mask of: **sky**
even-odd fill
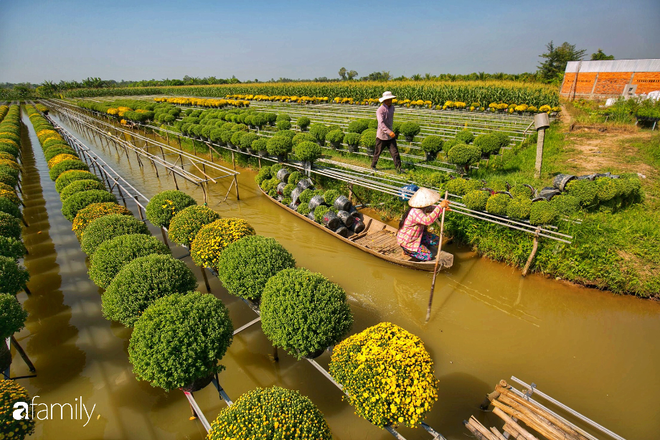
[[[488,72],[522,73],[536,71],[547,44],[552,40],[557,46],[565,41],[587,50],[587,59],[600,48],[619,59],[660,58],[660,0],[512,1],[505,0],[439,1],[356,1],[216,1],[78,0],[43,1],[0,0],[0,82],[31,82],[80,80],[89,77],[118,80],[132,80],[214,76],[220,78],[235,76],[242,81],[258,79],[336,77],[341,67],[357,71],[360,77],[375,71],[389,71],[393,76],[421,74]]]

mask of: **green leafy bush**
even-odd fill
[[[278,177],[273,177],[271,178],[263,181],[261,185],[261,187],[266,193],[270,193],[271,189],[276,191],[276,189],[280,182],[277,178]]]
[[[291,130],[281,130],[276,132],[275,132],[274,136],[277,137],[283,137],[287,138],[292,141],[292,139],[296,136],[296,132]]]
[[[221,253],[230,244],[244,237],[256,234],[254,228],[245,220],[238,218],[222,218],[202,227],[191,244],[190,252],[194,263],[201,267],[208,267],[217,270]]]
[[[15,259],[8,257],[0,256],[0,292],[9,293],[7,294],[15,295],[26,287],[26,285],[30,278],[30,275],[24,267],[18,265]]]
[[[310,399],[295,391],[274,386],[266,389],[257,388],[242,395],[235,401],[233,405],[222,410],[211,426],[207,440],[223,440],[227,439],[242,440],[300,440],[304,439],[325,440],[331,440],[332,436],[323,415]]]
[[[344,134],[342,130],[340,129],[334,129],[336,130],[329,131],[326,135],[326,140],[335,148],[339,148],[344,139]]]
[[[359,120],[354,120],[350,122],[346,130],[350,133],[361,133],[369,128],[369,120],[367,119],[357,119]]]
[[[460,166],[467,167],[479,161],[481,157],[481,151],[478,146],[463,144],[465,143],[459,143],[454,145],[451,149],[448,154],[449,160],[450,162]]]
[[[157,194],[151,199],[146,208],[146,215],[148,220],[153,224],[159,227],[168,227],[172,218],[178,213],[187,207],[197,205],[195,199],[183,192],[176,190],[168,190]]]
[[[197,281],[195,276],[185,263],[166,254],[152,254],[140,256],[125,263],[111,281],[102,297],[103,314],[108,319],[119,322],[128,327],[132,327],[146,309],[158,299],[176,293],[183,293],[196,289]]]
[[[553,205],[556,211],[559,215],[570,216],[577,212],[580,208],[580,202],[578,198],[567,194],[564,194],[553,197],[549,204]]]
[[[514,197],[509,203],[507,207],[506,216],[516,219],[521,219],[521,220],[529,218],[531,210],[532,203],[531,199],[523,197]]]
[[[20,240],[21,236],[21,228],[20,221],[14,216],[5,212],[0,212],[0,236],[9,237]]]
[[[78,170],[89,171],[89,168],[83,161],[70,159],[59,163],[50,169],[49,174],[51,180],[56,181],[57,179],[63,172],[71,170]]]
[[[19,331],[23,328],[28,315],[14,295],[7,293],[0,293],[0,338],[4,344],[5,343],[5,339],[10,337],[15,333]]]
[[[12,145],[5,143],[0,143],[0,151],[5,152],[11,154],[15,157],[17,157],[19,152],[18,148],[17,148],[13,145]]]
[[[60,193],[70,184],[75,181],[80,180],[96,180],[102,182],[98,177],[88,171],[80,170],[70,170],[62,173],[57,179],[55,183],[55,188],[58,193]]]
[[[580,202],[581,206],[586,208],[594,206],[597,202],[598,198],[598,189],[595,182],[587,180],[572,180],[566,184],[566,189],[569,195],[576,197]]]
[[[284,188],[283,191],[283,196],[286,197],[290,197],[292,192],[294,188],[295,190],[296,185],[288,183]]]
[[[197,234],[202,227],[219,219],[220,215],[208,207],[200,205],[193,205],[185,208],[176,214],[170,222],[168,230],[168,235],[171,240],[177,244],[189,247]]]
[[[5,197],[0,197],[0,212],[8,214],[18,219],[20,219],[22,216],[19,206],[9,199]]]
[[[267,151],[267,139],[263,138],[258,138],[257,140],[253,141],[252,145],[252,149],[256,151],[262,152],[263,151]]]
[[[353,147],[357,147],[360,143],[361,135],[362,134],[353,132],[348,132],[344,137],[344,141],[348,146]]]
[[[233,132],[233,133],[230,139],[230,143],[236,147],[240,147],[242,138],[246,133],[243,131],[238,130],[238,131]]]
[[[363,131],[360,138],[360,145],[365,148],[371,150],[375,149],[377,131],[373,129],[368,129]]]
[[[298,171],[294,171],[294,172],[290,174],[288,178],[287,183],[295,186],[301,180],[305,177],[303,174]]]
[[[486,209],[487,202],[490,196],[490,192],[479,190],[471,190],[464,195],[462,201],[468,209],[474,210],[485,211]]]
[[[110,214],[98,218],[89,223],[85,229],[81,242],[81,248],[87,255],[91,257],[102,243],[118,236],[132,234],[139,234],[150,235],[148,228],[145,223],[131,216],[116,214]]]
[[[491,135],[498,139],[499,144],[500,148],[506,147],[510,145],[510,137],[507,135],[501,132],[495,132]]]
[[[492,214],[505,216],[507,213],[507,209],[509,204],[512,199],[508,195],[504,194],[495,194],[490,196],[487,202],[486,208],[487,212]]]
[[[67,146],[59,145],[54,147],[47,150],[44,154],[47,162],[56,156],[60,154],[64,154],[77,155],[77,153],[71,148]]]
[[[550,225],[555,224],[558,218],[558,214],[556,210],[554,205],[547,201],[543,200],[532,203],[529,221],[533,225]]]
[[[311,120],[307,117],[303,116],[297,119],[297,125],[301,131],[305,131],[309,126],[311,122]]]
[[[152,236],[141,234],[129,234],[116,237],[106,241],[99,246],[93,256],[88,273],[90,278],[97,286],[105,289],[124,266],[137,258],[153,254],[160,254],[167,255],[171,254],[170,249],[163,243],[156,238]]]
[[[262,182],[272,177],[272,175],[270,167],[262,167],[257,174],[255,178],[256,183],[261,187]]]
[[[293,146],[295,146],[302,142],[306,141],[316,143],[316,139],[312,134],[308,133],[298,133],[293,137],[292,142]]]
[[[418,123],[412,122],[403,122],[400,127],[400,131],[408,140],[412,140],[415,136],[419,134],[421,129]]]
[[[254,141],[258,139],[259,137],[257,134],[253,133],[246,133],[241,137],[240,142],[240,147],[246,149],[252,149],[252,145]]]
[[[14,176],[8,173],[7,173],[0,171],[0,182],[8,185],[12,187],[16,186],[18,181],[17,177]]]
[[[320,224],[322,224],[323,220],[323,216],[331,209],[327,206],[323,205],[317,207],[314,211],[314,217],[316,222]]]
[[[443,145],[443,150],[448,156],[449,151],[457,144],[460,143],[454,139],[450,139],[450,140],[445,141]]]
[[[289,122],[291,121],[291,117],[287,114],[285,113],[281,113],[277,115],[276,120],[277,122],[281,121],[285,121]]]
[[[424,138],[421,143],[421,148],[424,152],[428,153],[433,154],[437,153],[441,151],[444,143],[440,136],[431,135]]]
[[[306,189],[300,194],[299,199],[301,203],[307,205],[315,194],[314,195],[314,191],[315,190],[307,188],[309,189]]]
[[[73,182],[69,185],[63,189],[63,190],[60,194],[61,201],[63,202],[76,193],[93,190],[101,190],[106,191],[105,187],[103,183],[93,179],[88,179],[84,180],[78,180]]]
[[[300,143],[294,147],[294,152],[297,158],[302,161],[307,162],[313,162],[317,159],[321,157],[322,153],[321,147],[316,143],[315,143],[305,141]]]
[[[283,136],[273,136],[272,138],[268,139],[266,147],[269,154],[274,155],[280,157],[286,157],[292,150],[292,140],[287,137]]]
[[[8,257],[17,260],[23,257],[26,253],[26,249],[22,241],[12,237],[0,236],[0,256]]]
[[[322,145],[325,143],[326,135],[328,131],[328,127],[322,124],[314,124],[310,126],[310,134],[312,134],[320,145]]]
[[[611,200],[620,195],[619,186],[617,184],[619,179],[613,179],[606,177],[602,177],[594,180],[597,190],[597,197],[599,202],[606,202]]]
[[[311,272],[306,269],[284,269],[272,277],[267,283],[263,291],[261,303],[262,329],[267,338],[276,346],[282,348],[299,359],[314,354],[340,341],[350,330],[353,320],[344,289],[328,280],[323,275]]]
[[[333,189],[329,189],[331,190],[326,191],[323,196],[325,201],[328,206],[333,206],[336,199],[342,194],[338,191]]]
[[[72,224],[72,229],[80,242],[81,242],[84,231],[89,224],[96,219],[110,214],[131,215],[133,214],[125,207],[112,202],[106,202],[104,203],[94,203],[89,205],[83,209],[79,210]]]
[[[89,190],[75,193],[62,202],[62,214],[71,222],[73,222],[78,212],[91,204],[98,203],[117,203],[117,198],[113,195],[104,189],[102,190]]]
[[[289,121],[284,120],[280,120],[276,122],[276,126],[278,130],[290,130],[292,125]]]
[[[307,216],[311,211],[309,208],[308,204],[304,203],[301,203],[296,209],[298,213],[302,215]]]
[[[474,145],[480,148],[483,154],[486,155],[497,154],[501,147],[501,140],[496,136],[492,134],[487,134],[478,136],[474,140]]]
[[[135,324],[128,349],[133,371],[138,379],[149,381],[152,386],[170,390],[190,385],[193,381],[206,377],[223,369],[217,362],[223,357],[232,341],[233,327],[226,308],[220,300],[211,295],[194,292],[183,295],[176,293],[156,300],[140,317]]]
[[[259,300],[266,284],[270,278],[282,270],[295,267],[296,262],[292,255],[274,239],[255,235],[245,237],[229,245],[220,255],[218,267],[218,276],[229,293],[239,297],[254,300]]]
[[[446,190],[453,194],[461,196],[465,196],[468,192],[481,189],[483,185],[480,180],[472,179],[457,178],[455,179],[451,179],[447,182],[445,186]]]
[[[509,190],[509,191],[514,198],[517,197],[530,198],[533,196],[533,192],[531,188],[525,185],[518,184],[513,187]]]
[[[460,143],[470,144],[474,141],[474,137],[473,133],[469,130],[468,129],[464,129],[457,133],[455,137],[456,141]]]

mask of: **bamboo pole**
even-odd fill
[[[559,440],[571,439],[569,440],[579,440],[578,434],[570,430],[570,432],[552,423],[544,414],[535,412],[521,405],[504,395],[501,395],[498,401],[507,406],[516,414],[509,413],[525,423],[539,432],[550,438],[556,438]],[[540,430],[548,430],[547,434]],[[508,409],[502,408],[506,413]]]
[[[504,430],[511,434],[516,436],[516,438],[521,437],[527,440],[540,440],[531,434],[526,430],[519,425],[516,421],[498,407],[493,408],[493,413],[499,416],[503,420],[505,421]],[[508,425],[509,429],[506,429]]]
[[[444,230],[444,223],[445,215],[447,208],[443,208],[441,220],[441,229],[436,258],[435,266],[434,270],[432,283],[427,311],[426,318],[425,322],[428,322],[430,318],[434,292],[436,279],[439,266]],[[446,191],[444,200],[447,201],[448,199],[448,191]]]
[[[489,437],[485,437],[478,431],[476,427],[469,422],[467,421],[463,421],[464,424],[467,429],[479,440],[491,440],[491,438]]]
[[[490,440],[500,440],[495,436],[473,416],[471,416],[468,423],[471,426],[477,431],[478,431],[483,438]]]
[[[492,403],[495,408],[498,408],[512,417],[524,423],[529,427],[550,440],[565,440],[571,438],[563,435],[556,429],[547,425],[547,420],[544,422],[537,417],[528,413],[524,413],[503,403],[498,400],[494,400]]]
[[[499,432],[496,427],[491,427],[490,429],[493,434],[495,434],[498,439],[499,440],[507,440],[506,437]]]

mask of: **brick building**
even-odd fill
[[[603,99],[620,96],[625,93],[638,95],[647,94],[652,91],[660,90],[660,59],[642,59],[640,60],[614,60],[592,61],[574,61],[567,64],[563,82],[560,91],[561,96],[570,99]]]

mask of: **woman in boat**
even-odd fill
[[[438,206],[432,206],[440,200],[440,195],[436,192],[426,188],[419,188],[410,199],[408,203],[409,207],[399,224],[399,230],[397,234],[397,243],[401,246],[404,253],[409,256],[421,261],[429,261],[432,257],[430,247],[439,245],[439,237],[427,231],[427,226],[433,224],[439,217],[444,210],[449,208],[449,200],[443,200]]]

